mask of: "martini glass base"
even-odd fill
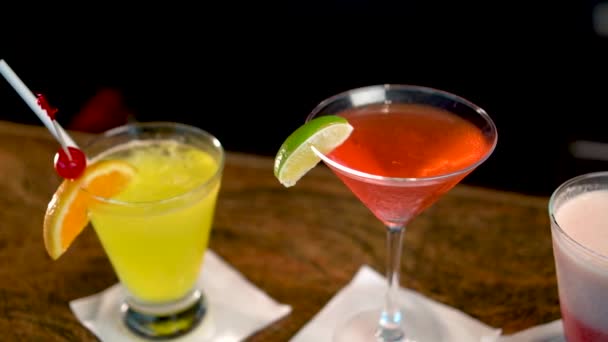
[[[338,326],[333,336],[333,342],[417,342],[442,341],[441,327],[429,312],[421,310],[408,310],[408,308],[402,308],[404,323],[400,326],[390,330],[386,330],[381,334],[378,323],[381,313],[381,309],[364,311],[357,314]]]

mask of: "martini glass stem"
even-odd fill
[[[403,317],[396,300],[400,285],[400,273],[402,246],[403,237],[405,230],[405,226],[387,226],[387,262],[386,275],[388,286],[386,293],[385,304],[380,317],[377,335],[380,341],[402,341],[404,338],[403,323],[402,321]]]

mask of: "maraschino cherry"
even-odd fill
[[[75,179],[79,177],[84,171],[86,167],[86,157],[80,149],[70,146],[69,145],[67,153],[63,148],[59,148],[55,156],[54,161],[54,166],[57,173],[60,176],[67,179]]]
[[[55,118],[58,109],[50,105],[45,96],[41,94],[37,94],[38,105],[44,110],[52,121],[53,122],[58,139],[61,145],[56,154],[54,160],[54,166],[58,175],[66,179],[76,179],[83,173],[86,167],[87,161],[85,154],[78,148],[71,146],[67,146],[56,123]]]

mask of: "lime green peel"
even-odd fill
[[[286,187],[290,187],[296,184],[296,182],[319,163],[321,159],[316,155],[310,146],[314,146],[319,152],[325,154],[329,153],[340,145],[349,137],[352,132],[353,128],[344,117],[333,115],[317,117],[307,122],[294,131],[284,142],[281,146],[275,158],[274,169],[274,176]]]

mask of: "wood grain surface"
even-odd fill
[[[271,158],[229,152],[211,240],[211,248],[260,288],[278,301],[292,305],[291,314],[248,339],[248,341],[287,341],[330,300],[333,295],[349,281],[362,264],[368,264],[383,273],[385,262],[385,233],[380,223],[345,187],[326,167],[321,164],[292,188],[283,188],[273,176]],[[405,236],[402,269],[402,285],[462,311],[494,327],[502,327],[506,334],[560,318],[546,199],[459,185],[410,224]],[[45,128],[0,122],[0,341],[96,341],[95,337],[76,320],[68,305],[71,300],[93,294],[114,284],[117,280],[93,230],[89,228],[80,236],[69,251],[57,261],[52,261],[45,253],[42,237],[42,220],[47,203],[60,181],[52,169],[52,158],[57,145]],[[78,141],[86,140],[89,136],[75,135]]]

